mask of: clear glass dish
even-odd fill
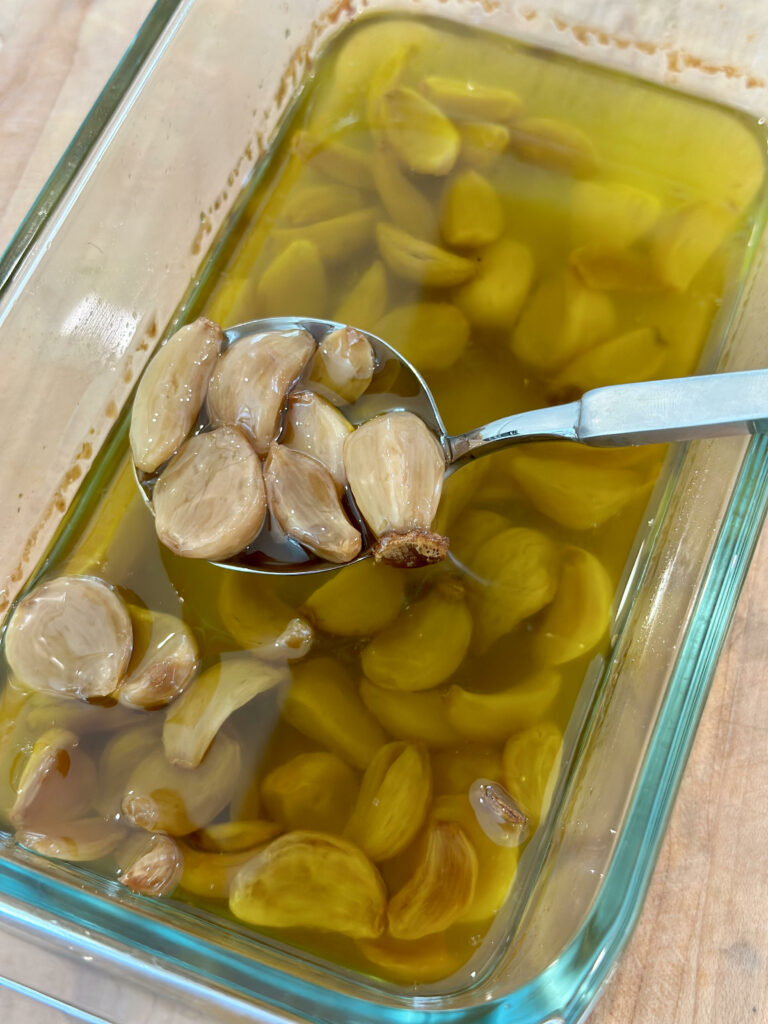
[[[363,9],[439,14],[659,81],[674,73],[677,86],[760,117],[766,100],[758,71],[717,74],[716,64],[697,61],[702,4],[682,4],[677,39],[656,43],[660,15],[621,4],[578,3],[570,24],[545,9],[511,12],[486,2],[333,4],[303,0],[267,12],[258,5],[189,0],[183,3],[159,3],[0,263],[0,346],[8,366],[0,404],[1,427],[17,441],[0,468],[3,493],[18,495],[0,538],[3,612],[38,569],[51,541],[66,544],[72,502],[100,488],[99,474],[87,470],[104,444],[115,450],[125,441],[122,410],[155,343],[193,304],[219,237],[321,45]],[[437,1009],[462,1020],[577,1021],[586,1013],[626,941],[640,908],[717,658],[768,502],[768,443],[759,438],[698,443],[676,453],[650,506],[654,517],[644,532],[616,621],[611,661],[597,667],[574,719],[572,769],[532,853],[516,905],[492,926],[498,951],[487,970],[448,991],[424,988],[417,995],[366,980],[179,909],[136,899],[77,867],[47,863],[8,842],[0,850],[0,898],[4,925],[59,956],[92,957],[115,983],[169,994],[217,1020],[252,1013],[264,1019],[419,1020]],[[719,369],[741,369],[762,363],[765,268],[756,230],[748,248],[737,311],[715,324],[709,350]],[[722,68],[733,70],[747,27],[765,28],[758,6],[743,12],[738,33],[709,13],[707,39],[718,39]],[[77,995],[82,1011],[109,1014],[96,992]],[[131,194],[130,217],[115,196]],[[35,987],[33,974],[14,983]]]

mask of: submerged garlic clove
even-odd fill
[[[177,555],[194,558],[219,559],[233,556],[249,545],[260,532],[266,513],[266,500],[260,462],[249,442],[239,430],[226,426],[192,437],[168,465],[156,483],[153,495],[156,532],[161,542]]]
[[[518,846],[528,837],[529,829],[528,817],[502,785],[487,779],[477,779],[471,785],[469,791],[469,801],[479,825],[491,841],[501,846]]]
[[[40,827],[77,817],[89,808],[96,786],[96,773],[92,760],[78,749],[79,739],[73,732],[55,727],[43,733],[34,743],[17,785],[17,794],[8,816],[16,827],[33,828]]]
[[[247,658],[238,658],[219,662],[203,672],[167,712],[163,729],[163,745],[167,759],[172,764],[193,769],[199,765],[224,721],[239,708],[261,694],[290,681],[290,673],[286,667],[277,663]]]
[[[430,530],[439,503],[445,469],[445,457],[438,441],[421,419],[409,412],[393,412],[377,416],[358,427],[344,442],[344,461],[350,488],[360,511],[378,539],[374,549],[375,560],[396,566],[414,567],[444,560],[448,549],[448,539]]]
[[[271,821],[255,819],[253,820],[238,820],[215,823],[194,833],[190,837],[201,850],[216,853],[230,853],[255,849],[279,835],[283,826]]]
[[[177,331],[165,344],[149,364],[138,386],[131,416],[130,441],[134,462],[140,470],[151,474],[172,455],[192,430],[201,406],[224,339],[222,329],[211,320],[202,317]]]
[[[303,545],[319,557],[338,563],[350,562],[361,552],[362,536],[348,520],[341,505],[334,481],[327,469],[310,456],[274,443],[265,465],[265,481],[270,511],[285,534]]]
[[[152,752],[161,749],[161,723],[158,716],[148,716],[148,720],[139,725],[124,729],[115,735],[106,743],[99,759],[98,770],[99,790],[93,806],[106,818],[112,818],[119,815],[122,797],[128,780],[135,766]]]
[[[222,582],[218,606],[219,615],[227,631],[244,651],[254,654],[261,660],[288,661],[298,660],[308,653],[314,641],[314,632],[311,625],[280,598],[273,588],[267,587],[263,579],[246,573],[229,573]]]
[[[211,422],[216,426],[238,427],[250,439],[259,455],[264,455],[279,432],[281,414],[286,395],[303,370],[315,350],[315,340],[305,330],[293,330],[243,338],[231,345],[220,358],[208,388],[207,409]]]
[[[117,858],[120,869],[118,881],[127,888],[139,894],[151,896],[164,896],[170,894],[177,886],[181,878],[184,866],[184,859],[178,843],[169,836],[162,834],[132,836]]]
[[[339,492],[343,492],[346,485],[346,475],[343,462],[343,448],[344,440],[353,428],[346,418],[338,411],[332,403],[312,391],[300,391],[289,396],[282,441],[287,446],[314,458],[329,470]]]
[[[316,391],[335,405],[351,404],[365,392],[370,384],[376,367],[375,355],[367,338],[359,331],[348,325],[330,333],[319,343],[311,368],[309,382]]]
[[[5,639],[5,652],[11,670],[25,688],[64,694],[84,700],[107,697],[118,687],[128,665],[132,648],[132,625],[125,604],[111,587],[96,577],[74,576],[55,578],[38,586],[19,603],[8,626]]]
[[[125,680],[121,685],[117,695],[120,703],[127,707],[151,710],[165,706],[175,699],[194,677],[198,662],[197,646],[191,629],[177,617],[130,604],[129,608],[134,634],[134,649]]]
[[[88,817],[52,826],[44,831],[24,828],[16,832],[15,839],[21,845],[48,857],[75,862],[83,862],[99,860],[112,852],[125,835],[125,828],[116,822],[106,821],[100,817]]]

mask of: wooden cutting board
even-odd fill
[[[768,1021],[768,645],[768,530],[760,542],[699,730],[639,925],[590,1019],[591,1024],[739,1024]],[[0,7],[0,250],[5,246],[151,6],[149,0],[2,0]],[[4,989],[0,989],[0,1020],[29,1022],[64,1020]],[[69,969],[65,978],[46,977],[47,990],[63,995],[78,989]],[[183,1011],[154,1009],[152,1024],[182,1024]],[[13,953],[11,938],[0,931],[0,972]]]

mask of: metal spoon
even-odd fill
[[[355,404],[343,410],[352,423],[360,423],[384,411],[405,410],[415,413],[435,432],[445,453],[447,475],[469,461],[505,447],[527,441],[569,441],[596,447],[620,447],[763,432],[768,429],[768,369],[608,386],[588,391],[577,401],[508,416],[453,437],[447,433],[430,390],[417,370],[384,340],[363,331],[375,352],[378,367],[370,388]],[[265,529],[250,548],[227,561],[214,563],[225,568],[262,574],[311,574],[339,569],[339,564],[316,559],[294,542]],[[345,325],[326,320],[297,317],[259,319],[231,327],[224,332],[229,346],[240,339],[274,331],[307,330],[318,343],[329,333]],[[136,474],[149,507],[153,481]],[[356,561],[369,557],[372,539],[361,522],[364,540],[363,552]]]

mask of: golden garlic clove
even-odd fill
[[[396,739],[414,743],[421,742],[430,747],[444,748],[462,743],[463,737],[453,728],[447,717],[444,694],[437,689],[426,692],[410,692],[396,691],[382,687],[363,679],[360,684],[360,696],[366,706],[387,732]]]
[[[379,968],[379,972],[409,986],[419,982],[430,982],[444,979],[458,970],[466,958],[449,946],[443,934],[435,934],[414,941],[394,939],[386,934],[377,940],[365,940],[358,943],[358,948],[364,957]]]
[[[505,745],[503,753],[503,776],[506,787],[516,802],[535,823],[542,820],[548,809],[559,772],[562,754],[563,736],[558,726],[552,721],[542,721],[510,737]]]
[[[339,492],[343,492],[346,486],[346,475],[343,462],[343,445],[346,437],[354,428],[332,403],[312,391],[299,391],[289,396],[282,438],[282,443],[315,459],[329,471]]]
[[[191,629],[177,617],[129,604],[134,638],[133,654],[124,680],[117,694],[119,702],[127,707],[151,710],[165,706],[177,697],[194,677],[198,663],[197,645]]]
[[[383,262],[377,258],[362,274],[341,301],[333,317],[336,322],[353,326],[365,330],[372,331],[386,309],[388,296],[387,274]]]
[[[335,482],[326,468],[312,457],[281,445],[273,444],[265,464],[264,475],[270,511],[280,527],[287,536],[297,541],[321,558],[340,563],[351,561],[359,554],[362,546],[362,534],[349,522],[341,505]]]
[[[502,758],[499,748],[487,744],[469,743],[463,738],[451,749],[433,751],[431,755],[433,778],[433,789],[435,797],[451,794],[467,794],[473,782],[479,778],[498,780],[503,778]]]
[[[469,341],[470,326],[466,317],[453,303],[441,302],[420,302],[396,307],[384,316],[376,326],[376,334],[385,339],[407,360],[421,372],[449,369],[463,353]]]
[[[343,327],[326,335],[318,346],[311,368],[308,382],[312,388],[335,405],[342,405],[354,403],[367,389],[371,382],[376,366],[375,354],[367,338],[352,327]]]
[[[444,559],[448,549],[448,539],[430,531],[439,503],[445,469],[445,457],[438,441],[420,418],[409,412],[394,412],[379,415],[364,423],[347,437],[344,447],[344,461],[350,488],[358,507],[377,539],[374,551],[375,560],[396,566],[411,567],[428,564]]]
[[[411,88],[400,86],[387,91],[381,98],[379,108],[382,125],[388,141],[404,165],[414,172],[431,175],[444,175],[450,172],[456,161],[460,147],[460,137],[457,129],[440,109],[422,95]]]
[[[500,239],[504,229],[504,212],[499,194],[489,181],[475,170],[469,169],[453,177],[445,191],[441,213],[441,229],[443,237],[449,245],[459,248],[476,248],[490,245]]]
[[[510,132],[506,125],[494,122],[480,121],[471,121],[458,125],[461,139],[460,162],[477,170],[486,171],[492,167],[509,144]]]
[[[307,131],[300,131],[294,134],[292,145],[294,153],[303,158],[315,169],[337,181],[350,186],[364,188],[373,188],[370,155],[335,138],[320,140]]]
[[[386,860],[405,849],[417,834],[424,820],[432,795],[430,761],[424,745],[395,741],[380,748],[366,769],[354,809],[345,829],[345,835],[354,842],[374,861]]]
[[[252,861],[264,843],[241,850],[222,852],[201,851],[184,842],[179,843],[184,861],[182,874],[179,883],[180,888],[189,893],[207,899],[226,900],[229,896],[231,884],[242,867]]]
[[[75,734],[65,729],[55,727],[46,731],[35,741],[17,784],[17,795],[9,814],[10,821],[18,828],[34,829],[76,818],[89,809],[96,787],[96,772],[92,760],[78,748],[79,740]]]
[[[494,244],[476,254],[477,274],[473,279],[456,290],[452,301],[471,323],[485,329],[512,329],[526,300],[533,280],[535,266],[531,250],[525,245],[504,237]]]
[[[203,851],[218,853],[232,853],[257,848],[279,835],[282,830],[282,826],[272,821],[258,820],[237,820],[215,823],[193,833],[189,838]]]
[[[428,76],[423,80],[422,87],[427,96],[447,113],[458,117],[507,122],[514,119],[522,113],[523,103],[519,96],[510,90],[501,88],[481,85],[467,80],[438,76]]]
[[[54,825],[44,831],[33,829],[22,829],[16,832],[15,839],[21,845],[48,857],[75,862],[84,862],[98,860],[110,854],[124,837],[125,831],[123,826],[114,822],[109,822],[99,817],[88,817]]]
[[[313,751],[295,757],[271,771],[261,783],[261,794],[267,813],[289,829],[303,829],[340,834],[346,825],[357,797],[359,786],[357,773],[337,755],[328,751]]]
[[[286,395],[304,369],[315,349],[314,339],[304,330],[295,330],[243,338],[231,345],[219,359],[208,390],[207,407],[211,422],[216,426],[238,427],[250,439],[259,455],[264,455],[279,432],[281,414]]]
[[[507,689],[490,693],[479,693],[466,690],[457,685],[451,686],[446,697],[446,707],[449,720],[455,729],[468,739],[483,743],[502,742],[512,734],[530,726],[543,717],[553,703],[561,687],[562,678],[559,672],[553,669],[545,669],[535,673]]]
[[[132,836],[119,853],[117,859],[119,868],[118,881],[133,892],[149,896],[164,896],[170,894],[178,885],[182,875],[184,863],[179,844],[169,836],[162,834]]]
[[[5,651],[11,670],[26,688],[64,694],[84,700],[109,696],[117,689],[128,665],[132,648],[132,626],[127,608],[117,593],[108,585],[97,578],[72,576],[55,578],[38,586],[17,605],[6,632]]]
[[[295,831],[280,837],[255,856],[235,875],[230,892],[230,911],[238,918],[256,926],[279,928],[295,927],[334,932],[354,938],[376,938],[384,931],[386,891],[379,873],[367,857],[355,846],[341,838],[309,831]]]
[[[303,609],[319,630],[338,636],[372,636],[396,619],[403,605],[405,582],[403,575],[386,566],[380,565],[371,560],[364,560],[349,566],[334,575],[315,590],[305,602]]]
[[[167,466],[155,485],[153,496],[156,532],[161,542],[177,555],[193,558],[220,559],[231,557],[246,548],[260,532],[266,513],[266,499],[260,462],[249,442],[239,430],[224,426],[189,439]]]
[[[417,283],[425,287],[448,288],[461,284],[473,277],[476,269],[472,260],[465,258],[417,237],[389,223],[379,223],[376,229],[378,245],[382,257],[391,271],[398,276]]]
[[[474,848],[460,824],[449,821],[432,821],[429,826],[420,860],[413,875],[389,902],[387,913],[390,936],[399,939],[415,939],[442,932],[467,911],[473,901],[478,874],[478,859]]]
[[[379,196],[388,215],[396,225],[420,237],[428,239],[437,237],[438,231],[437,218],[432,204],[402,170],[399,160],[388,146],[382,145],[376,148],[373,158],[373,174]]]
[[[177,450],[193,428],[224,340],[220,326],[201,316],[195,321],[177,331],[165,344],[149,364],[138,386],[131,414],[130,441],[134,461],[140,470],[151,474]]]
[[[219,814],[229,802],[234,794],[240,769],[241,755],[239,744],[224,732],[218,732],[200,766],[193,769],[180,768],[170,764],[161,749],[153,751],[134,768],[125,787],[122,803],[122,812],[128,820],[138,827],[150,832],[161,831],[177,836],[184,835],[205,825]]]
[[[510,135],[510,146],[521,160],[578,177],[586,177],[595,172],[597,165],[597,159],[592,142],[582,130],[564,121],[549,118],[527,117],[517,121],[512,128]]]
[[[311,649],[314,639],[313,630],[309,623],[295,613],[264,580],[245,573],[228,573],[221,584],[218,609],[223,625],[244,651],[257,655],[260,660],[281,661],[293,661],[304,657]]]
[[[345,263],[361,251],[368,248],[374,236],[375,225],[381,211],[376,207],[366,207],[343,215],[298,228],[276,228],[272,233],[273,242],[280,247],[289,246],[298,241],[310,243],[315,247],[319,257],[324,263],[333,264]],[[294,302],[289,308],[296,307]]]
[[[289,194],[280,212],[281,220],[294,228],[331,219],[359,209],[363,204],[362,194],[357,188],[335,183],[328,183],[308,186]]]
[[[559,371],[549,382],[549,390],[554,395],[570,398],[592,389],[611,385],[651,380],[658,375],[665,361],[668,347],[653,327],[640,327],[601,343],[576,357]]]
[[[317,246],[307,239],[301,238],[290,243],[281,251],[264,271],[256,288],[255,305],[259,317],[275,317],[284,315],[294,307],[296,294],[301,295],[301,308],[305,315],[319,314],[325,307],[327,288],[325,269]]]
[[[119,815],[126,784],[134,768],[152,752],[161,750],[161,721],[157,718],[123,730],[115,735],[106,743],[99,759],[98,774],[98,793],[94,803],[97,810],[107,819]]]
[[[163,747],[169,763],[185,768],[195,768],[200,764],[222,725],[230,715],[256,697],[290,681],[290,674],[287,668],[275,662],[240,657],[222,661],[205,670],[167,711],[163,728]]]

